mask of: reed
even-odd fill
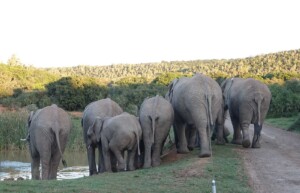
[[[27,127],[26,129],[28,115],[28,111],[21,109],[23,110],[15,111],[10,111],[2,112],[0,115],[0,150],[18,150],[16,149],[22,150],[26,148],[27,148],[27,143],[20,140],[21,139],[26,137],[27,133]]]

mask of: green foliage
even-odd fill
[[[103,98],[107,95],[107,91],[106,87],[101,86],[90,80],[82,77],[64,77],[59,80],[55,82],[49,83],[46,87],[48,91],[48,96],[55,100],[60,106],[67,110],[75,110],[84,109],[87,104],[95,100]]]
[[[11,96],[14,92],[15,89],[20,89],[24,91],[29,91],[37,89],[40,90],[44,90],[45,88],[44,86],[49,83],[56,80],[59,76],[55,75],[52,74],[44,70],[37,69],[32,67],[19,66],[11,65],[13,66],[8,65],[0,64],[0,97]]]
[[[278,128],[280,128],[286,130],[299,130],[300,128],[299,126],[298,129],[293,127],[294,123],[296,127],[297,125],[297,123],[296,123],[300,116],[300,114],[295,114],[295,115],[288,117],[269,118],[268,117],[265,121],[266,123]]]
[[[168,86],[172,80],[186,76],[185,74],[184,76],[184,74],[180,72],[175,72],[177,73],[166,73],[158,75],[153,81],[154,84],[163,85]]]
[[[27,110],[23,109],[23,110],[15,112],[7,111],[9,112],[2,112],[0,115],[0,150],[8,150],[19,149],[23,149],[27,148],[27,143],[20,140],[21,139],[25,138],[27,135],[27,130],[26,128],[28,115],[29,115]]]
[[[292,130],[300,132],[300,115],[299,113],[298,118],[288,129],[288,130]]]
[[[85,150],[85,146],[86,148],[83,138],[83,130],[81,124],[81,117],[79,117],[71,116],[72,124],[72,128],[70,132],[69,139],[68,137],[67,149],[73,151],[81,151]]]
[[[123,109],[123,110],[132,114],[137,115],[137,112],[141,104],[145,98],[154,96],[159,95],[160,95],[164,96],[167,90],[166,86],[151,84],[131,84],[122,86],[114,85],[109,88],[108,94],[108,97],[117,102]]]
[[[259,78],[257,77],[274,78],[288,80],[295,78],[300,78],[300,49],[298,50],[293,50],[274,53],[239,59],[221,60],[204,60],[182,61],[173,61],[169,62],[163,61],[159,63],[129,64],[123,64],[104,66],[82,66],[62,68],[55,68],[47,69],[47,71],[65,76],[71,76],[80,75],[107,79],[112,80],[118,80],[127,77],[143,77],[148,79],[146,80],[153,80],[161,75],[168,73],[180,73],[190,75],[197,72],[205,74],[213,78],[240,77],[248,77]]]
[[[272,99],[268,115],[274,117],[287,117],[296,114],[300,111],[300,91],[299,93],[300,87],[300,81],[298,80],[289,80],[291,81],[286,81],[283,85],[275,84],[269,86],[270,90],[272,94]]]

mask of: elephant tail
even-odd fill
[[[54,131],[57,144],[58,148],[59,151],[62,159],[62,163],[64,167],[67,167],[67,162],[63,159],[63,155],[61,149],[59,137],[59,130],[58,129],[54,129],[56,130]]]
[[[208,107],[207,110],[207,114],[209,122],[209,125],[211,129],[214,124],[212,114],[212,106],[211,108],[212,104],[211,105],[212,101],[212,95],[206,95],[207,103]]]
[[[134,132],[135,135],[137,140],[138,156],[139,155],[140,156],[141,155],[140,150],[140,143],[139,145],[140,141],[138,132]]]
[[[257,113],[258,118],[257,116],[258,120],[258,125],[261,126],[261,105],[263,98],[261,94],[256,94],[254,99],[257,105],[257,109],[258,115]]]

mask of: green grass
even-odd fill
[[[291,117],[287,117],[273,118],[269,118],[265,120],[266,123],[276,127],[281,128],[287,130],[297,121],[298,118],[299,120],[300,114],[296,115],[295,115]],[[298,131],[300,132],[300,127]]]
[[[22,110],[15,112],[11,112],[9,111],[0,113],[0,150],[10,150],[19,149],[23,150],[23,149],[27,148],[26,144],[27,143],[20,140],[21,138],[25,138],[27,134],[27,130],[26,127],[27,123],[28,113],[26,110]]]
[[[213,146],[213,159],[209,158],[201,159],[197,157],[200,150],[196,149],[182,158],[176,161],[165,163],[158,167],[149,169],[141,169],[130,172],[110,173],[106,173],[95,176],[72,180],[54,181],[36,181],[32,180],[20,181],[4,181],[0,183],[0,192],[104,192],[133,192],[170,192],[174,193],[179,192],[196,192],[207,193],[211,192],[211,183],[214,175],[217,187],[217,192],[228,193],[248,193],[252,192],[247,183],[247,178],[238,155],[235,151],[235,146],[228,144],[224,146]]]

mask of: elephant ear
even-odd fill
[[[177,83],[179,79],[174,79],[168,86],[168,91],[165,97],[167,100],[171,102],[172,100],[174,87],[176,83]]]
[[[224,109],[227,110],[229,105],[230,95],[231,88],[233,83],[233,79],[235,78],[230,78],[232,79],[226,79],[221,85],[221,87],[223,95],[224,105]]]
[[[97,142],[100,142],[101,137],[101,133],[103,128],[104,119],[102,119],[99,117],[98,116],[95,120],[93,128],[94,128],[94,131],[96,135],[96,138]]]
[[[29,129],[30,126],[34,115],[34,111],[31,111],[29,116],[28,119],[28,123],[27,121],[28,127]]]

